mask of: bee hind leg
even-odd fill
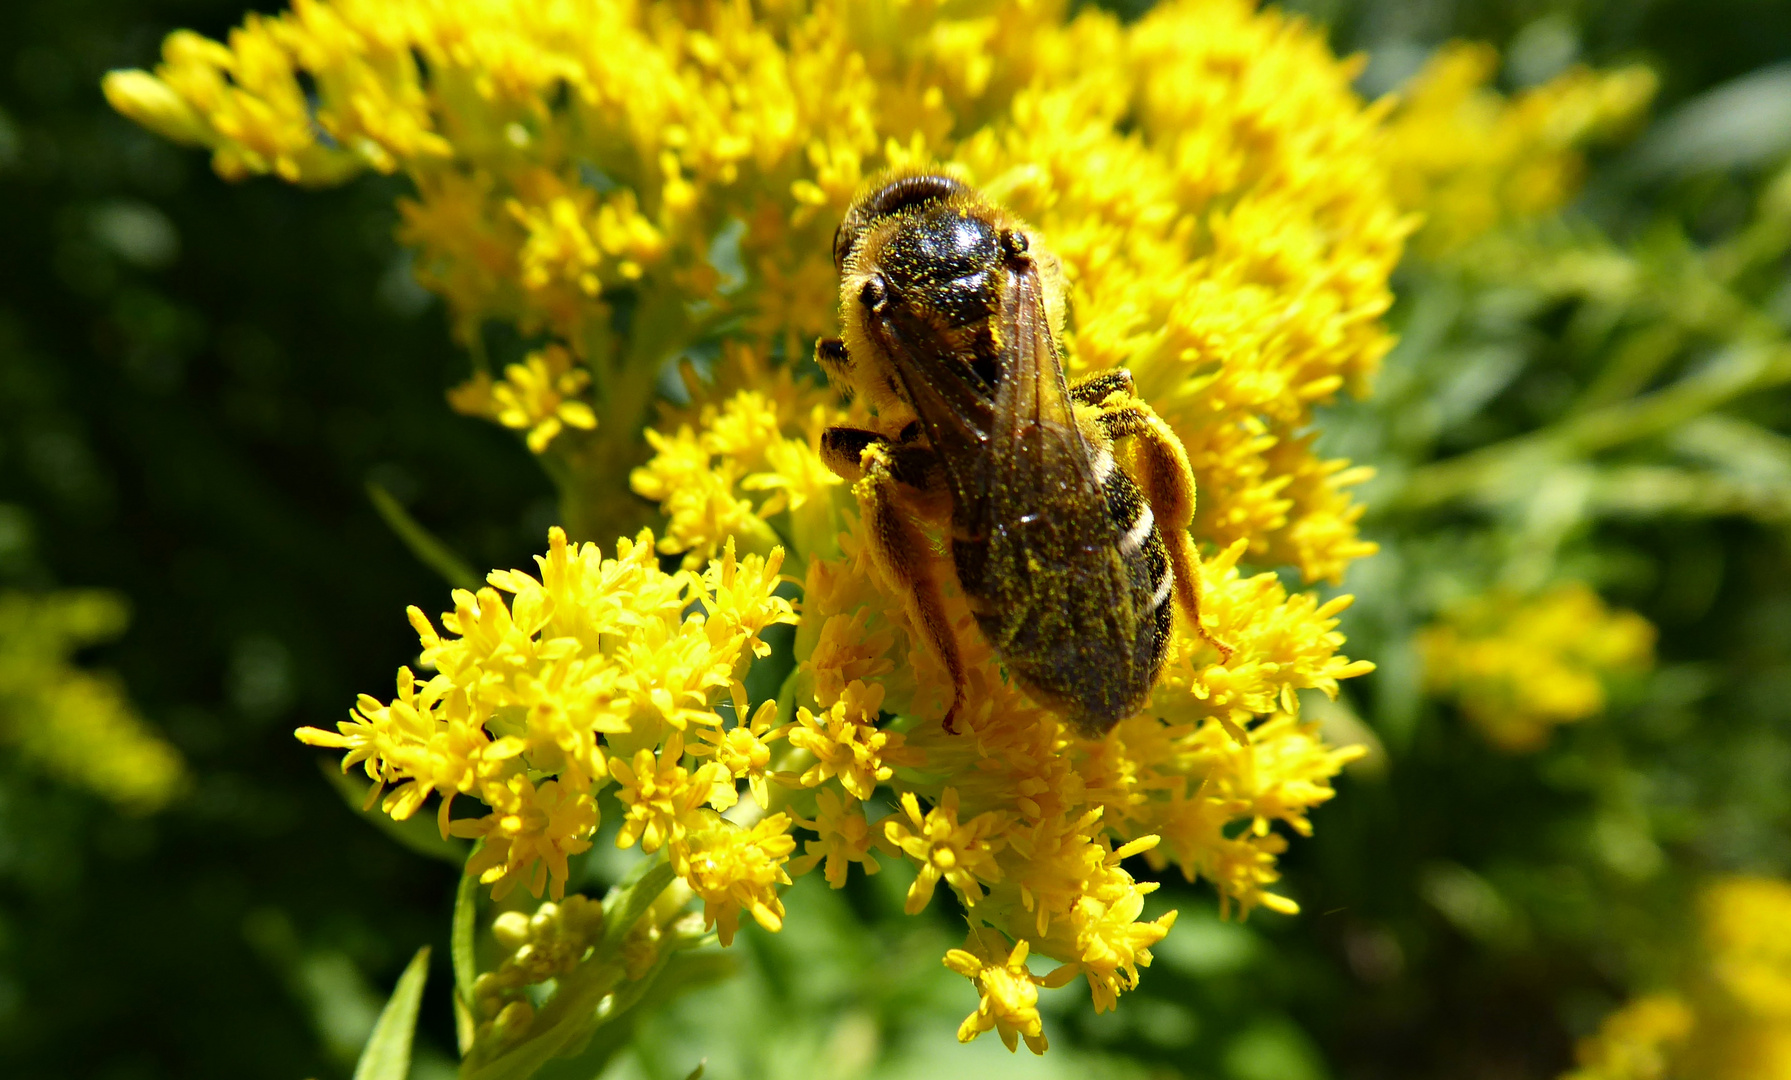
[[[1201,620],[1201,583],[1198,553],[1187,531],[1192,521],[1196,503],[1195,481],[1185,450],[1177,436],[1151,408],[1134,398],[1123,404],[1102,410],[1095,421],[1108,439],[1135,438],[1140,451],[1142,475],[1136,478],[1152,511],[1172,567],[1178,600],[1196,633],[1220,653],[1222,663],[1229,662],[1234,648],[1215,637]]]
[[[942,722],[947,733],[956,733],[955,720],[964,696],[967,675],[945,607],[930,541],[901,504],[905,489],[924,494],[935,482],[936,464],[931,451],[923,446],[892,443],[878,433],[839,426],[823,432],[821,454],[830,469],[851,483],[863,514],[869,550],[878,575],[901,595],[911,622],[946,669],[952,684],[952,698]]]

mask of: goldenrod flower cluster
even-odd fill
[[[1707,890],[1700,906],[1701,940],[1697,958],[1684,989],[1641,997],[1608,1017],[1597,1033],[1582,1042],[1578,1052],[1580,1067],[1562,1080],[1788,1080],[1791,1072],[1791,883],[1772,879],[1739,877],[1721,880]]]
[[[1433,694],[1452,700],[1490,742],[1509,753],[1530,752],[1544,745],[1555,727],[1601,715],[1606,705],[1605,677],[1646,670],[1652,664],[1655,629],[1645,618],[1631,611],[1609,608],[1592,588],[1580,582],[1564,582],[1529,598],[1503,589],[1474,597],[1446,612],[1443,619],[1420,632],[1416,642],[1424,659],[1426,685]]]
[[[663,847],[729,940],[743,908],[774,930],[780,923],[778,853],[789,854],[788,818],[776,814],[745,830],[719,816],[737,803],[740,782],[762,782],[769,756],[761,741],[762,716],[726,729],[716,703],[729,697],[743,711],[741,678],[752,659],[770,652],[760,635],[767,626],[794,620],[790,602],[777,596],[781,553],[736,559],[731,547],[704,572],[660,570],[651,533],[619,542],[614,560],[593,544],[573,545],[556,526],[535,577],[521,571],[493,572],[480,592],[454,591],[455,610],[440,619],[445,637],[414,607],[409,614],[422,642],[421,663],[436,673],[425,682],[403,668],[390,703],[366,695],[335,732],[305,727],[297,735],[309,744],[345,749],[344,768],[360,763],[374,783],[368,806],[391,784],[380,805],[396,819],[405,819],[436,793],[441,832],[482,841],[468,868],[500,898],[518,884],[563,896],[570,856],[586,851],[599,820],[598,791],[612,784],[623,815],[619,843],[654,853]],[[452,801],[471,793],[490,810],[482,817],[451,820]]]
[[[117,678],[73,667],[69,659],[77,649],[117,637],[129,619],[123,599],[103,591],[65,591],[41,595],[18,592],[0,593],[0,741],[57,778],[86,788],[132,813],[159,810],[184,789],[189,778],[180,753],[154,733],[133,708]]]
[[[667,523],[607,557],[556,532],[538,573],[498,572],[435,627],[414,611],[426,673],[402,672],[394,700],[364,699],[339,731],[300,733],[364,766],[400,818],[437,792],[443,829],[483,840],[472,868],[496,889],[559,890],[598,826],[600,790],[614,793],[620,843],[665,852],[725,943],[744,914],[775,930],[778,886],[817,867],[834,886],[893,857],[916,867],[910,911],[949,888],[970,916],[966,944],[945,959],[982,997],[961,1038],[988,1030],[1043,1050],[1036,990],[1082,978],[1102,1011],[1134,985],[1175,915],[1141,920],[1147,893],[1126,860],[1211,881],[1227,908],[1296,910],[1274,886],[1277,857],[1355,751],[1330,748],[1299,714],[1300,696],[1369,669],[1341,655],[1337,601],[1289,593],[1271,567],[1330,582],[1374,546],[1359,538],[1349,489],[1367,473],[1314,451],[1314,406],[1362,390],[1387,350],[1388,278],[1411,226],[1387,179],[1386,106],[1365,106],[1317,30],[1242,0],[1171,0],[1132,25],[1068,0],[633,3],[622,0],[297,0],[287,14],[249,17],[224,44],[177,32],[156,72],[115,72],[106,90],[118,108],[165,135],[210,148],[219,173],[328,184],[367,169],[409,176],[401,233],[477,364],[454,405],[523,432],[559,482],[568,531],[605,541],[653,504]],[[1070,314],[1064,344],[1071,377],[1121,365],[1185,443],[1198,481],[1206,625],[1235,651],[1228,661],[1182,626],[1152,705],[1099,742],[1081,739],[1006,680],[961,602],[952,600],[971,677],[959,735],[940,728],[950,683],[864,555],[852,492],[820,463],[818,433],[848,415],[836,396],[800,374],[815,337],[835,325],[831,234],[858,187],[885,168],[925,164],[954,169],[1036,227],[1063,262]],[[785,556],[803,590],[793,675],[774,700],[747,701],[742,680],[768,625],[796,618],[775,590]],[[480,328],[493,321],[514,325],[532,351],[494,373]],[[659,387],[680,370],[692,400],[651,416]],[[447,804],[464,792],[490,812],[453,820]],[[654,549],[684,563],[662,572]]]
[[[1544,83],[1506,98],[1490,86],[1499,68],[1498,52],[1485,44],[1456,42],[1442,48],[1398,95],[1400,100],[1387,131],[1393,191],[1400,204],[1426,216],[1417,246],[1428,255],[1446,255],[1500,226],[1556,210],[1576,193],[1585,168],[1580,145],[1624,129],[1640,116],[1654,95],[1658,80],[1651,70],[1638,64],[1601,72],[1578,65]]]
[[[1047,235],[1069,272],[1077,368],[1133,365],[1144,393],[1184,437],[1203,491],[1199,530],[1222,545],[1244,538],[1255,561],[1296,564],[1309,579],[1332,579],[1365,552],[1345,489],[1364,474],[1312,453],[1310,408],[1345,387],[1360,390],[1391,342],[1379,320],[1407,224],[1388,195],[1378,109],[1365,109],[1348,88],[1355,66],[1337,61],[1316,31],[1238,0],[1170,2],[1131,28],[1090,10],[1065,26],[1063,0],[956,5],[896,0],[769,4],[757,13],[731,1],[665,5],[599,0],[538,4],[512,0],[303,0],[282,16],[251,16],[221,44],[184,31],[168,37],[157,73],[113,72],[105,89],[118,109],[171,138],[208,147],[227,178],[268,173],[302,184],[334,183],[363,170],[407,173],[416,192],[400,206],[420,279],[447,298],[461,336],[483,364],[482,324],[498,320],[561,346],[591,377],[603,422],[588,443],[558,445],[593,417],[561,404],[584,385],[543,351],[497,375],[480,368],[456,404],[530,433],[530,446],[572,458],[578,476],[566,483],[569,523],[595,535],[631,513],[608,485],[632,464],[661,364],[731,324],[795,357],[833,322],[832,229],[859,183],[887,165],[950,160]]]

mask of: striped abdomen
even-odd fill
[[[1024,521],[992,521],[980,530],[954,529],[952,548],[959,579],[981,628],[1011,674],[1039,698],[1063,709],[1085,734],[1096,738],[1143,707],[1163,663],[1173,624],[1174,575],[1165,545],[1142,492],[1102,447],[1089,463],[1099,484],[1101,505],[1067,506],[1060,492],[1040,492],[1036,514],[1076,517],[1053,528],[1029,531]]]

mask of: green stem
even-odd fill
[[[1377,503],[1382,510],[1423,510],[1474,494],[1490,494],[1506,487],[1523,487],[1536,470],[1568,458],[1583,457],[1627,443],[1659,435],[1744,395],[1791,382],[1791,347],[1776,342],[1773,347],[1741,345],[1703,370],[1653,394],[1577,414],[1552,426],[1415,470],[1396,494]]]
[[[379,484],[369,481],[366,485],[367,494],[376,511],[418,560],[435,571],[455,588],[476,591],[483,583],[481,576],[447,546],[413,518],[397,500]]]

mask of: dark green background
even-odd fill
[[[0,756],[0,1074],[23,1077],[285,1077],[347,1075],[317,1034],[304,989],[389,985],[418,944],[444,945],[454,872],[397,846],[346,810],[290,730],[333,723],[361,691],[388,692],[394,668],[415,654],[404,606],[440,611],[447,592],[372,513],[363,485],[376,480],[477,567],[524,565],[553,519],[552,489],[511,434],[449,412],[440,393],[466,371],[437,302],[416,290],[392,236],[399,182],[372,178],[326,193],[215,179],[201,154],[169,146],[111,113],[97,90],[106,69],[152,64],[163,33],[182,26],[221,37],[245,9],[211,0],[12,0],[0,8],[0,587],[111,587],[130,597],[136,617],[126,638],[85,658],[121,672],[145,714],[182,750],[197,777],[189,798],[155,818],[132,819]],[[1071,1013],[1058,1040],[1118,1048],[1186,1075],[1259,1080],[1228,1031],[1299,1047],[1303,1028],[1335,1077],[1550,1078],[1569,1063],[1570,1045],[1664,955],[1687,889],[1709,871],[1787,869],[1791,595],[1781,534],[1737,521],[1609,528],[1597,541],[1637,567],[1615,597],[1659,623],[1666,667],[1718,690],[1681,709],[1662,697],[1618,704],[1625,728],[1573,734],[1541,759],[1499,758],[1445,713],[1426,710],[1382,781],[1350,779],[1286,859],[1303,918],[1255,917],[1237,963],[1160,965],[1115,1019]],[[1663,76],[1662,109],[1725,80],[1791,56],[1791,5],[1761,0],[1555,3],[1338,3],[1308,5],[1335,28],[1339,50],[1373,49],[1369,80],[1398,78],[1423,49],[1456,35],[1504,43],[1549,12],[1576,28],[1589,61],[1649,60]],[[1572,777],[1608,767],[1611,755],[1646,758],[1671,870],[1642,883],[1613,883],[1575,869],[1576,846],[1603,789]],[[1589,206],[1621,237],[1669,216],[1697,233],[1721,233],[1754,178],[1742,170],[1669,185],[1594,184]],[[1514,915],[1479,938],[1442,918],[1423,900],[1425,875],[1444,863],[1494,875]],[[1532,422],[1524,387],[1545,380],[1561,313],[1542,313],[1523,331],[1538,363],[1494,413],[1515,430]],[[441,963],[423,1013],[434,1046],[452,1045]],[[1191,1004],[1200,1033],[1152,1038],[1160,1002]],[[1382,628],[1363,621],[1351,654],[1371,657]],[[1373,675],[1357,691],[1366,715],[1386,707]],[[761,941],[761,964],[796,963]],[[1177,903],[1211,908],[1205,888]]]

